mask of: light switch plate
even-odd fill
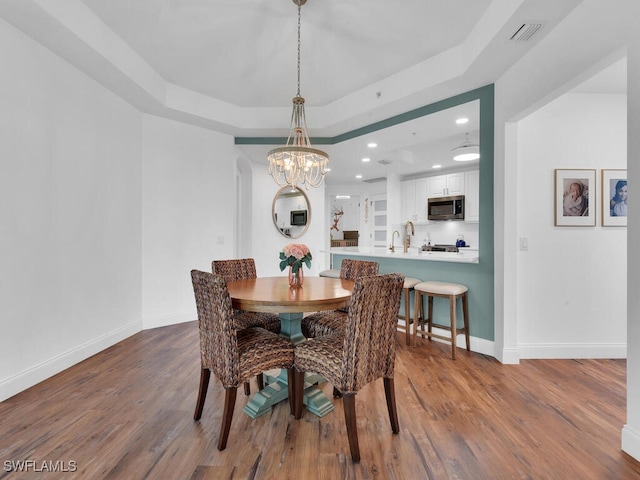
[[[520,237],[520,250],[523,251],[527,251],[528,249],[528,237],[523,237]]]

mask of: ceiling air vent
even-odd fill
[[[362,180],[366,183],[374,183],[383,182],[387,180],[387,178],[385,177],[380,177],[371,179],[366,180]]]
[[[515,41],[526,41],[530,40],[533,35],[541,28],[541,24],[534,24],[526,23],[522,24],[510,38],[510,40]]]

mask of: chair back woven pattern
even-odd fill
[[[363,386],[380,377],[393,378],[395,362],[397,317],[404,280],[404,274],[388,274],[374,277],[363,277],[356,281],[352,296],[344,338],[343,363],[343,392],[356,392]]]
[[[254,258],[246,258],[244,259],[216,260],[212,261],[212,272],[215,274],[220,275],[228,282],[248,279],[257,278],[257,275]]]
[[[210,369],[221,381],[225,385],[237,384],[239,375],[239,359],[237,332],[234,323],[230,297],[227,288],[225,279],[221,276],[201,271],[193,270],[191,274],[198,315],[202,367]]]
[[[379,265],[377,262],[348,259],[343,259],[341,265],[340,278],[343,279],[354,281],[362,277],[370,276],[374,276],[378,274]]]
[[[246,258],[244,259],[214,260],[211,265],[213,273],[221,276],[228,282],[257,278],[257,274],[254,258]],[[277,314],[261,312],[249,312],[233,309],[235,317],[235,323],[238,328],[262,327],[275,333],[279,333],[281,326],[279,318]]]
[[[231,307],[231,300],[224,278],[216,274],[192,270],[192,280],[198,313],[202,368],[210,370],[218,377],[225,388],[237,387],[250,378],[270,369],[292,367],[294,359],[294,346],[289,340],[263,328],[257,327],[238,329]]]

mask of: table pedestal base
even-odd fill
[[[278,376],[274,377],[265,374],[265,388],[255,394],[243,409],[244,413],[254,419],[271,411],[272,406],[288,398],[288,386],[287,371],[283,369]],[[331,402],[317,386],[317,384],[324,382],[324,378],[319,375],[307,375],[305,379],[305,384],[303,402],[309,411],[320,417],[324,416],[335,409]],[[295,343],[300,343],[306,340],[301,331],[301,325],[302,313],[280,313],[281,335],[291,340]]]
[[[255,394],[243,409],[243,412],[252,418],[256,418],[271,411],[272,406],[288,398],[288,392],[287,371],[283,369],[278,376],[275,377],[265,374],[265,388],[261,391]],[[307,410],[316,415],[322,417],[333,411],[335,407],[323,392],[318,388],[318,384],[325,381],[320,375],[314,374],[305,377],[305,384],[303,402],[307,407]]]

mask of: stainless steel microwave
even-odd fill
[[[465,199],[464,195],[457,195],[459,196],[436,197],[428,198],[427,215],[428,220],[464,220],[465,212]]]

